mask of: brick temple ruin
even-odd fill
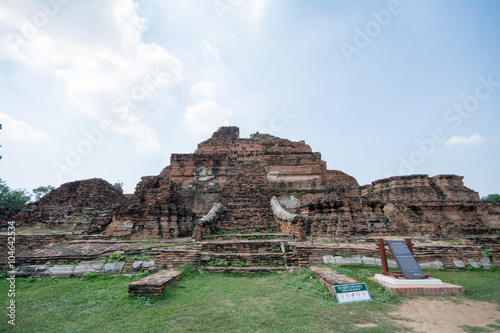
[[[302,242],[310,237],[333,236],[341,242],[363,241],[372,242],[376,237],[398,235],[436,240],[461,239],[469,249],[476,257],[486,248],[494,261],[499,259],[500,203],[480,201],[478,193],[464,186],[460,175],[419,175],[397,176],[375,181],[371,185],[360,186],[355,178],[339,170],[328,170],[319,152],[315,152],[303,141],[295,142],[270,135],[257,133],[248,138],[239,138],[239,127],[221,127],[207,140],[199,144],[193,154],[172,154],[169,165],[156,176],[144,176],[137,185],[134,194],[127,195],[102,179],[81,180],[64,184],[10,217],[20,227],[56,230],[81,230],[86,235],[83,239],[96,238],[122,240],[172,240],[189,237],[199,242],[223,233],[281,233],[281,238]],[[283,259],[306,265],[319,261],[322,256],[332,254],[331,248],[304,244],[296,246],[294,253],[300,252],[308,258]],[[159,262],[200,263],[200,258],[195,255],[208,246],[192,242],[189,252],[158,254]],[[60,235],[52,234],[27,243],[25,250],[33,250],[62,240]],[[377,254],[349,247],[346,254]],[[446,250],[435,250],[437,258],[445,257]]]

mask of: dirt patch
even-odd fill
[[[402,304],[397,311],[390,314],[398,324],[404,326],[412,328],[417,332],[466,332],[459,327],[463,325],[484,327],[488,325],[500,324],[495,321],[500,319],[500,313],[497,309],[498,305],[490,303],[475,301],[466,301],[459,304],[448,300],[444,300],[428,299],[423,297],[419,297],[408,301]]]

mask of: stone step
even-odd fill
[[[201,242],[201,251],[205,252],[220,253],[225,253],[229,252],[238,253],[281,253],[281,245],[282,241],[276,240],[238,240],[234,241],[223,241],[205,242]]]
[[[206,266],[229,266],[234,267],[243,264],[247,264],[249,266],[282,266],[285,264],[283,254],[275,252],[273,253],[214,253],[206,252],[201,254],[201,263]]]
[[[215,273],[229,273],[250,274],[273,273],[279,273],[284,272],[287,270],[285,266],[277,267],[268,267],[264,266],[252,267],[237,267],[225,266],[223,267],[206,267],[202,269],[205,271]]]
[[[243,234],[221,235],[213,234],[204,236],[203,239],[206,240],[222,240],[226,241],[229,240],[281,240],[285,241],[289,239],[290,235],[283,233],[255,233],[253,234]]]

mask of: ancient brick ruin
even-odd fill
[[[364,236],[399,234],[451,238],[472,235],[493,236],[500,227],[500,206],[495,203],[481,202],[477,193],[463,185],[462,177],[454,175],[409,175],[378,180],[369,185],[359,186],[355,178],[337,170],[329,170],[319,154],[303,141],[295,142],[266,134],[257,133],[248,138],[240,138],[238,127],[221,127],[211,138],[201,143],[193,154],[172,154],[169,165],[157,176],[143,176],[133,195],[126,196],[104,180],[94,179],[66,183],[37,202],[24,207],[13,219],[31,227],[55,229],[61,228],[84,229],[90,232],[102,232],[111,236],[134,239],[187,237],[193,234],[194,222],[209,211],[215,203],[222,203],[222,213],[210,230],[206,228],[202,233],[219,232],[254,232],[282,230],[302,239],[308,234],[334,235],[341,239]],[[286,211],[301,217],[300,221],[287,221],[274,216],[270,203],[274,195]]]
[[[128,201],[121,190],[116,188],[109,183],[101,179],[95,178],[93,179],[83,180],[66,183],[44,196],[37,202],[24,206],[21,210],[11,218],[17,222],[18,227],[26,227],[46,229],[67,229],[84,230],[90,232],[101,232],[105,230],[107,226],[111,221],[113,215],[120,205],[124,204]]]
[[[257,133],[248,138],[240,138],[238,127],[221,127],[192,154],[172,154],[168,165],[156,176],[144,176],[137,185],[134,194],[126,195],[103,179],[91,179],[67,183],[49,193],[37,202],[27,205],[12,217],[19,228],[80,230],[89,235],[76,240],[73,234],[46,235],[47,241],[84,242],[87,247],[97,241],[87,237],[94,235],[101,237],[99,242],[152,240],[173,242],[180,238],[202,240],[211,238],[217,241],[221,233],[240,233],[249,233],[270,232],[281,232],[276,241],[259,242],[242,239],[232,245],[222,240],[221,248],[228,247],[236,252],[232,255],[219,253],[212,245],[192,243],[188,246],[172,247],[151,247],[131,250],[121,245],[103,247],[101,254],[117,249],[134,253],[149,250],[153,253],[158,266],[169,268],[185,264],[198,265],[215,261],[206,257],[225,258],[237,264],[263,265],[273,263],[304,266],[321,263],[324,255],[336,254],[377,256],[377,250],[370,242],[380,236],[403,235],[435,240],[444,239],[462,240],[463,248],[439,244],[433,246],[431,254],[423,244],[416,247],[416,254],[427,260],[440,260],[448,265],[452,264],[451,252],[456,259],[465,260],[473,256],[479,261],[484,244],[495,261],[499,259],[500,203],[479,201],[478,193],[465,187],[459,175],[412,175],[395,177],[374,181],[371,185],[360,186],[355,178],[341,171],[328,169],[319,152],[315,152],[303,141],[295,142],[270,135]],[[303,241],[312,236],[335,236],[340,242],[359,241],[364,245],[356,247],[344,245],[337,249],[314,244],[295,243],[276,255],[271,248],[279,248],[283,238],[297,242]],[[44,244],[39,236],[26,236],[26,240],[20,237],[19,249],[29,251]],[[38,253],[26,256],[26,262],[41,262],[49,258],[50,253]],[[98,252],[83,258],[90,261],[98,257]],[[215,271],[226,271],[231,268],[217,267]],[[206,215],[213,207],[220,207],[210,213],[208,221]],[[239,267],[250,271],[263,269]],[[265,234],[257,234],[260,240]]]

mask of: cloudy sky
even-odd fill
[[[3,126],[0,136],[0,177],[12,188],[32,189],[41,185],[57,186],[68,181],[98,177],[113,183],[122,181],[126,192],[132,192],[141,176],[158,174],[169,163],[170,153],[191,153],[221,125],[239,125],[242,138],[259,131],[294,140],[304,140],[326,160],[329,169],[341,170],[355,177],[361,185],[392,175],[413,174],[463,174],[465,185],[484,195],[500,192],[500,2],[496,0],[400,0],[371,1],[225,0],[115,0],[66,0],[14,1],[0,0],[0,122]]]

